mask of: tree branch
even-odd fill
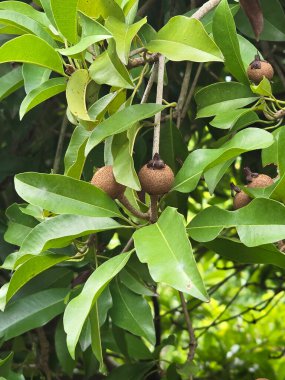
[[[189,344],[188,361],[192,361],[194,357],[196,348],[197,346],[197,342],[195,336],[194,331],[190,318],[187,308],[187,304],[183,293],[179,291],[180,301],[181,299],[182,308],[184,315],[188,333],[189,335]]]
[[[165,58],[163,55],[159,55],[158,68],[158,78],[157,89],[156,104],[162,104],[163,95],[164,75],[165,62]],[[152,153],[153,157],[156,153],[159,153],[160,131],[161,117],[161,112],[160,112],[155,115],[154,137],[153,138],[153,149]]]
[[[127,68],[130,69],[140,66],[147,64],[145,63],[149,63],[151,64],[158,61],[159,59],[159,55],[158,53],[155,53],[151,54],[146,54],[143,56],[142,57],[130,58],[129,59],[128,63]]]
[[[209,0],[199,8],[191,17],[199,20],[203,17],[210,11],[219,4],[221,0]]]
[[[53,171],[54,174],[58,173],[59,168],[60,164],[61,156],[63,148],[64,141],[66,129],[68,124],[68,119],[66,113],[62,121],[58,143],[55,158],[54,160]]]
[[[150,219],[150,216],[148,212],[146,213],[144,213],[134,207],[129,201],[124,194],[122,194],[117,198],[121,204],[135,216],[138,218],[148,220]]]

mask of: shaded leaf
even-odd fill
[[[39,86],[43,83],[48,80],[51,72],[50,70],[42,67],[26,63],[25,62],[22,66],[22,72],[24,80],[24,85],[26,94],[27,94]]]
[[[21,87],[23,84],[23,79],[21,67],[17,67],[4,75],[0,77],[0,101],[4,99],[11,94]]]
[[[262,160],[263,166],[274,164],[278,166],[278,169],[281,176],[285,173],[285,159],[283,149],[284,151],[285,141],[285,126],[279,128],[272,133],[274,137],[274,141],[272,145],[271,146],[267,148],[262,150]]]
[[[56,354],[63,371],[71,377],[75,366],[75,362],[71,357],[68,351],[66,343],[66,335],[63,328],[63,323],[62,319],[60,319],[57,325],[55,333],[55,348]]]

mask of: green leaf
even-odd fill
[[[205,181],[207,184],[210,194],[212,195],[217,185],[221,179],[228,169],[230,165],[234,162],[235,158],[233,158],[216,166],[208,170],[204,173],[204,177]]]
[[[152,277],[157,282],[162,282],[167,284],[180,291],[184,292],[202,300],[207,302],[208,298],[200,273],[197,268],[191,245],[188,239],[185,228],[183,216],[177,212],[174,208],[168,207],[161,215],[157,223],[153,225],[142,228],[136,231],[133,236],[138,257],[141,262],[147,263]]]
[[[60,93],[65,91],[66,87],[66,78],[53,78],[46,81],[39,86],[28,93],[22,102],[20,108],[20,121],[24,116],[24,115],[32,109],[39,104],[52,97]]]
[[[90,83],[90,78],[87,70],[83,69],[80,69],[75,71],[69,79],[67,84],[66,93],[67,103],[70,110],[73,115],[77,118],[84,120],[90,120],[87,110],[86,105],[86,92],[89,81]]]
[[[70,56],[74,56],[82,52],[88,48],[90,46],[96,43],[105,39],[108,39],[112,37],[110,34],[100,34],[102,35],[97,35],[89,36],[82,38],[76,45],[63,49],[57,49],[57,50],[61,55]]]
[[[50,0],[52,10],[54,19],[58,29],[65,38],[70,42],[74,44],[78,41],[77,30],[77,6],[78,0]]]
[[[263,11],[264,25],[263,30],[259,37],[260,40],[273,41],[284,41],[285,37],[285,17],[284,10],[282,6],[278,0],[271,0],[270,2],[267,0],[259,0]],[[255,38],[251,25],[248,19],[241,9],[236,16],[236,22],[239,29],[242,33],[251,38]]]
[[[18,27],[22,29],[27,33],[31,33],[42,38],[44,40],[50,45],[54,47],[57,46],[55,42],[51,36],[41,24],[29,17],[23,14],[10,10],[0,10],[0,23],[5,25],[9,25]]]
[[[5,378],[1,377],[0,379],[2,379],[6,380],[10,374],[11,367],[13,362],[14,353],[12,352],[10,352],[4,359],[0,359],[0,374],[1,376],[5,376]]]
[[[263,166],[274,164],[278,166],[279,173],[282,177],[284,173],[285,175],[285,158],[283,150],[285,145],[285,126],[282,126],[276,130],[272,133],[274,137],[274,143],[269,147],[265,149],[263,149],[262,154],[262,160]]]
[[[49,44],[40,38],[33,35],[28,34],[21,36],[17,37],[7,42],[0,47],[0,63],[11,62],[23,62],[30,63],[44,67],[48,68],[60,74],[64,75],[61,57]]]
[[[130,332],[135,335],[144,337],[146,339],[152,344],[154,345],[156,340],[153,320],[150,307],[145,299],[141,296],[134,293],[122,284],[117,281],[111,287],[111,291],[113,302],[113,306],[110,312],[111,317],[114,324]]]
[[[22,74],[21,67],[17,67],[17,68],[10,71],[6,74],[0,77],[0,101],[4,99],[11,94],[21,87],[23,84],[23,78]]]
[[[96,83],[101,84],[106,84],[110,86],[131,89],[133,89],[134,85],[131,77],[128,71],[124,65],[123,65],[118,56],[115,49],[115,44],[110,40],[107,50],[97,57],[95,61],[91,65],[89,69],[90,76]]]
[[[222,52],[225,58],[225,66],[236,79],[245,84],[249,83],[241,56],[234,20],[230,9],[227,0],[222,0],[216,9],[213,20],[213,34],[214,38]]]
[[[117,181],[122,184],[132,189],[137,190],[141,190],[140,183],[136,172],[134,167],[133,154],[134,144],[138,133],[141,127],[138,123],[132,127],[126,132],[114,136],[112,142],[113,169],[114,175]]]
[[[236,125],[243,125],[243,127],[254,123],[259,121],[260,120],[257,114],[253,111],[249,109],[238,109],[236,110],[229,110],[219,114],[215,116],[215,117],[210,123],[213,127],[223,129],[231,129],[235,128]]]
[[[271,97],[272,97],[272,90],[270,82],[266,77],[263,77],[262,81],[257,85],[252,85],[250,86],[253,93],[264,96]]]
[[[146,361],[142,363],[126,364],[125,364],[121,366],[114,369],[106,379],[107,380],[141,380],[145,379],[146,374],[153,368],[154,364],[154,362],[150,362]]]
[[[235,157],[236,157],[245,152],[268,147],[273,143],[273,137],[269,132],[256,128],[248,128],[239,132],[235,135],[220,148],[216,149],[198,149],[190,153],[176,177],[174,183],[173,190],[184,192],[190,192],[195,189],[201,177],[202,173]]]
[[[8,224],[8,228],[5,233],[4,237],[6,241],[12,244],[20,246],[25,238],[30,232],[38,223],[35,219],[30,216],[24,214],[21,210],[20,205],[15,203],[10,205],[6,211],[6,215],[9,221]]]
[[[73,371],[75,364],[74,360],[70,357],[67,347],[66,342],[66,335],[63,328],[63,323],[62,319],[60,319],[57,325],[55,333],[55,349],[57,357],[62,368],[64,372],[65,373],[72,377]]]
[[[221,237],[222,238],[217,238],[211,242],[208,242],[203,245],[212,250],[228,260],[233,260],[231,261],[249,264],[272,264],[284,269],[285,267],[285,254],[277,249],[274,244],[270,244],[258,246],[258,248],[254,247],[247,247],[240,242],[236,239]]]
[[[86,130],[83,126],[79,125],[74,130],[72,135],[64,158],[64,162],[65,170],[64,175],[77,179],[80,179],[85,162],[85,150],[86,144],[91,132]]]
[[[221,209],[215,206],[207,208],[198,214],[190,223],[188,229],[190,236],[195,240],[202,242],[207,242],[216,238],[224,228],[236,227],[239,236],[242,243],[249,247],[253,247],[264,244],[272,243],[285,238],[285,227],[284,223],[285,211],[285,206],[278,202],[269,199],[261,198],[257,198],[246,206],[236,211],[229,211]]]
[[[96,232],[110,230],[124,227],[114,220],[109,218],[80,216],[78,215],[61,215],[49,218],[35,227],[24,240],[20,249],[20,254],[31,254],[36,255],[49,249],[50,248],[61,248],[69,245],[71,241],[78,237],[85,236]]]
[[[99,319],[97,302],[95,302],[95,303],[89,314],[89,317],[91,329],[91,344],[92,350],[95,356],[99,362],[100,367],[99,369],[101,373],[106,374],[107,374],[107,370],[105,365],[104,362],[102,350],[101,334],[100,330]]]
[[[48,255],[32,257],[27,261],[22,264],[15,272],[12,277],[10,281],[6,297],[6,303],[10,302],[9,301],[14,295],[20,289],[29,281],[40,273],[48,269],[57,264],[69,259],[69,256],[62,256],[58,255],[48,254]]]
[[[77,180],[66,176],[50,174],[30,173],[20,173],[15,178],[15,187],[18,194],[29,203],[58,214],[70,214],[102,217],[111,216],[122,217],[116,204],[105,192],[86,182]]]
[[[49,289],[27,296],[8,305],[4,312],[0,312],[0,336],[4,337],[5,341],[22,334],[28,331],[44,325],[55,317],[63,312],[64,308],[64,300],[70,289]]]
[[[122,10],[118,4],[113,0],[95,0],[91,1],[87,0],[79,0],[78,5],[78,9],[89,17],[97,19],[101,16],[105,19],[106,19],[110,16],[112,16],[122,21],[126,20],[125,19],[124,14]]]
[[[113,17],[109,17],[106,21],[106,26],[112,34],[116,43],[116,50],[118,55],[120,59],[125,65],[128,63],[128,59],[132,41],[135,36],[143,25],[146,24],[147,20],[145,17],[133,25],[129,25]]]
[[[102,141],[109,136],[117,134],[125,131],[141,120],[146,119],[153,116],[157,113],[161,111],[167,107],[165,106],[164,106],[151,103],[147,104],[138,104],[127,107],[111,116],[107,119],[98,125],[92,132],[87,144],[85,152],[86,157],[92,149]]]
[[[25,62],[22,66],[22,72],[24,80],[24,85],[26,94],[30,93],[32,90],[38,87],[46,81],[48,80],[51,72],[50,70],[42,67],[26,63]]]
[[[215,43],[209,36],[205,30],[201,22],[197,20],[183,16],[175,16],[169,20],[167,24],[157,33],[156,38],[152,40],[147,44],[146,48],[151,51],[163,54],[169,59],[173,61],[180,61],[187,60],[197,62],[219,61],[223,61],[223,57],[221,51]]]
[[[249,87],[237,82],[222,82],[220,83],[216,83],[203,88],[196,93],[195,98],[197,105],[198,109],[197,118],[213,116],[228,111],[234,110],[245,106],[257,100],[257,97],[252,92]]]
[[[99,99],[88,109],[88,113],[91,119],[94,121],[103,117],[104,113],[107,112],[108,107],[117,96],[120,92],[112,92],[104,96]]]
[[[75,349],[84,324],[93,306],[102,292],[108,284],[120,271],[126,264],[132,252],[127,252],[114,257],[105,262],[95,270],[86,282],[81,293],[71,301],[69,303],[66,308],[64,315],[64,328],[67,335],[67,344],[70,354],[74,359],[75,355]],[[77,313],[79,309],[81,313]]]
[[[9,11],[14,11],[23,15],[25,15],[38,22],[43,25],[48,26],[49,25],[49,21],[45,13],[37,11],[37,10],[30,5],[27,4],[20,1],[1,1],[0,5],[0,9],[11,10]]]
[[[251,62],[253,61],[254,57],[257,53],[260,55],[261,59],[263,59],[262,53],[261,52],[257,50],[257,47],[244,37],[240,35],[238,35],[239,49],[241,53],[242,51],[242,56],[241,56],[245,70],[247,70],[248,67]]]

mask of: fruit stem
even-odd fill
[[[235,195],[235,193],[237,193],[241,192],[241,189],[232,182],[230,184],[231,192],[231,196],[234,197]]]
[[[127,209],[135,216],[140,219],[149,220],[150,220],[150,216],[148,212],[146,213],[144,213],[134,207],[129,201],[124,194],[119,195],[117,198],[123,206]]]
[[[159,196],[157,195],[150,195],[151,204],[150,205],[150,222],[155,224],[158,218],[158,202]]]
[[[258,177],[259,174],[257,173],[252,172],[250,168],[248,167],[244,167],[244,172],[246,177],[246,181],[248,182],[252,182],[252,179]]]
[[[157,104],[161,105],[162,103],[163,94],[164,76],[165,62],[165,58],[163,55],[159,55],[158,66],[158,78],[157,87],[156,104]],[[155,115],[155,117],[154,136],[153,137],[153,151],[152,156],[156,155],[155,154],[155,153],[159,153],[160,131],[161,119],[161,112],[160,112]]]

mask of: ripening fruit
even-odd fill
[[[265,76],[268,80],[272,80],[274,73],[274,71],[272,65],[268,62],[264,60],[261,60],[259,55],[256,55],[254,61],[250,63],[247,70],[247,74],[249,79],[256,84],[259,84],[263,78]]]
[[[273,184],[274,182],[272,178],[264,174],[260,174],[256,177],[254,177],[250,180],[252,181],[246,186],[253,188],[264,188],[269,186]]]
[[[235,210],[239,209],[249,204],[252,200],[245,192],[241,190],[242,191],[237,192],[235,196],[234,197],[233,202],[233,206]]]
[[[141,184],[142,190],[151,195],[162,195],[169,192],[173,184],[174,180],[174,175],[172,169],[161,160],[158,154],[156,154],[151,161],[140,169],[138,176]]]
[[[114,199],[116,198],[120,195],[124,193],[126,187],[116,182],[113,172],[113,167],[110,165],[101,168],[96,171],[90,183],[97,187],[106,192],[110,197]]]

